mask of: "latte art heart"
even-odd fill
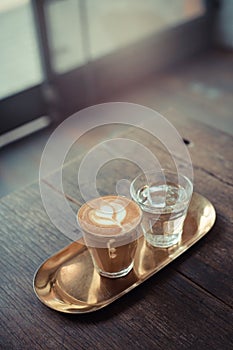
[[[89,211],[89,217],[90,221],[97,224],[97,225],[110,226],[116,226],[122,227],[121,224],[124,219],[125,219],[126,215],[126,212],[125,207],[116,203],[112,203],[112,204],[101,206],[100,209],[93,209]]]
[[[91,235],[106,236],[113,236],[123,234],[129,232],[133,229],[139,224],[141,220],[142,214],[141,210],[138,205],[131,200],[125,197],[117,196],[107,196],[96,198],[84,204],[80,209],[78,213],[78,220],[79,224],[84,231],[93,234]]]

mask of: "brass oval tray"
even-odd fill
[[[182,240],[179,244],[169,248],[155,248],[150,246],[145,242],[144,237],[140,237],[136,255],[134,268],[127,276],[116,279],[108,279],[99,275],[93,266],[91,257],[85,245],[80,241],[74,242],[53,256],[49,258],[40,266],[35,275],[34,280],[34,290],[38,298],[47,306],[58,311],[68,313],[85,313],[95,311],[108,305],[142,283],[147,279],[163,268],[188,249],[208,232],[214,224],[216,216],[215,210],[212,204],[204,197],[196,193],[194,193],[190,204],[183,231]]]

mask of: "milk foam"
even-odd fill
[[[125,207],[121,205],[118,203],[111,203],[111,201],[108,205],[104,205],[102,206],[98,209],[94,209],[90,210],[88,214],[90,221],[94,224],[106,226],[116,226],[122,227],[121,223],[122,223],[126,216],[126,212]]]
[[[78,220],[79,224],[84,231],[90,233],[94,235],[108,236],[115,235],[119,235],[127,232],[131,232],[141,221],[142,214],[141,210],[137,204],[131,200],[125,197],[117,196],[106,196],[93,199],[83,205],[80,209],[78,213]]]

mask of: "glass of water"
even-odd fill
[[[158,172],[145,172],[134,179],[130,187],[130,192],[133,199],[141,208],[143,212],[143,217],[141,225],[143,233],[147,242],[155,247],[166,248],[170,247],[176,244],[181,240],[184,222],[187,212],[193,189],[192,183],[186,176],[166,170],[162,170]]]

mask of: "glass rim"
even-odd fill
[[[132,198],[141,208],[147,212],[154,214],[170,213],[181,204],[186,204],[188,205],[191,199],[193,191],[193,184],[191,180],[186,176],[184,174],[180,174],[177,172],[172,171],[168,169],[161,169],[161,171],[147,170],[149,171],[142,172],[134,178],[130,185],[130,193]],[[141,203],[138,200],[136,195],[137,191],[135,190],[134,186],[136,182],[140,177],[145,176],[145,178],[147,174],[157,174],[164,175],[168,174],[177,176],[178,180],[180,176],[183,180],[185,180],[188,185],[189,186],[188,191],[187,199],[177,204],[177,202],[173,205],[168,208],[172,209],[167,211],[162,208],[159,208],[153,207],[147,204]],[[177,180],[177,184],[181,184]],[[164,176],[165,178],[166,180],[166,176]],[[167,181],[165,181],[166,185]]]
[[[106,196],[102,196],[95,198],[91,199],[88,201],[82,204],[82,205],[77,212],[76,217],[76,221],[80,230],[85,234],[92,236],[94,238],[99,241],[99,240],[110,239],[117,239],[117,241],[121,241],[119,240],[124,239],[129,235],[131,235],[133,231],[137,229],[140,224],[142,220],[143,214],[142,209],[141,209],[139,204],[138,204],[131,198],[126,197],[121,195],[104,195]],[[112,234],[104,233],[104,231],[108,231],[110,229],[108,228],[103,228],[101,233],[93,232],[96,230],[89,228],[91,227],[95,228],[96,227],[94,224],[90,224],[88,229],[85,225],[82,224],[82,220],[79,217],[79,212],[82,207],[86,205],[89,205],[92,201],[104,198],[106,198],[107,197],[125,198],[128,202],[127,206],[128,205],[132,202],[133,204],[137,206],[139,217],[137,221],[133,226],[129,224],[125,224],[125,231],[122,232],[117,234]]]

